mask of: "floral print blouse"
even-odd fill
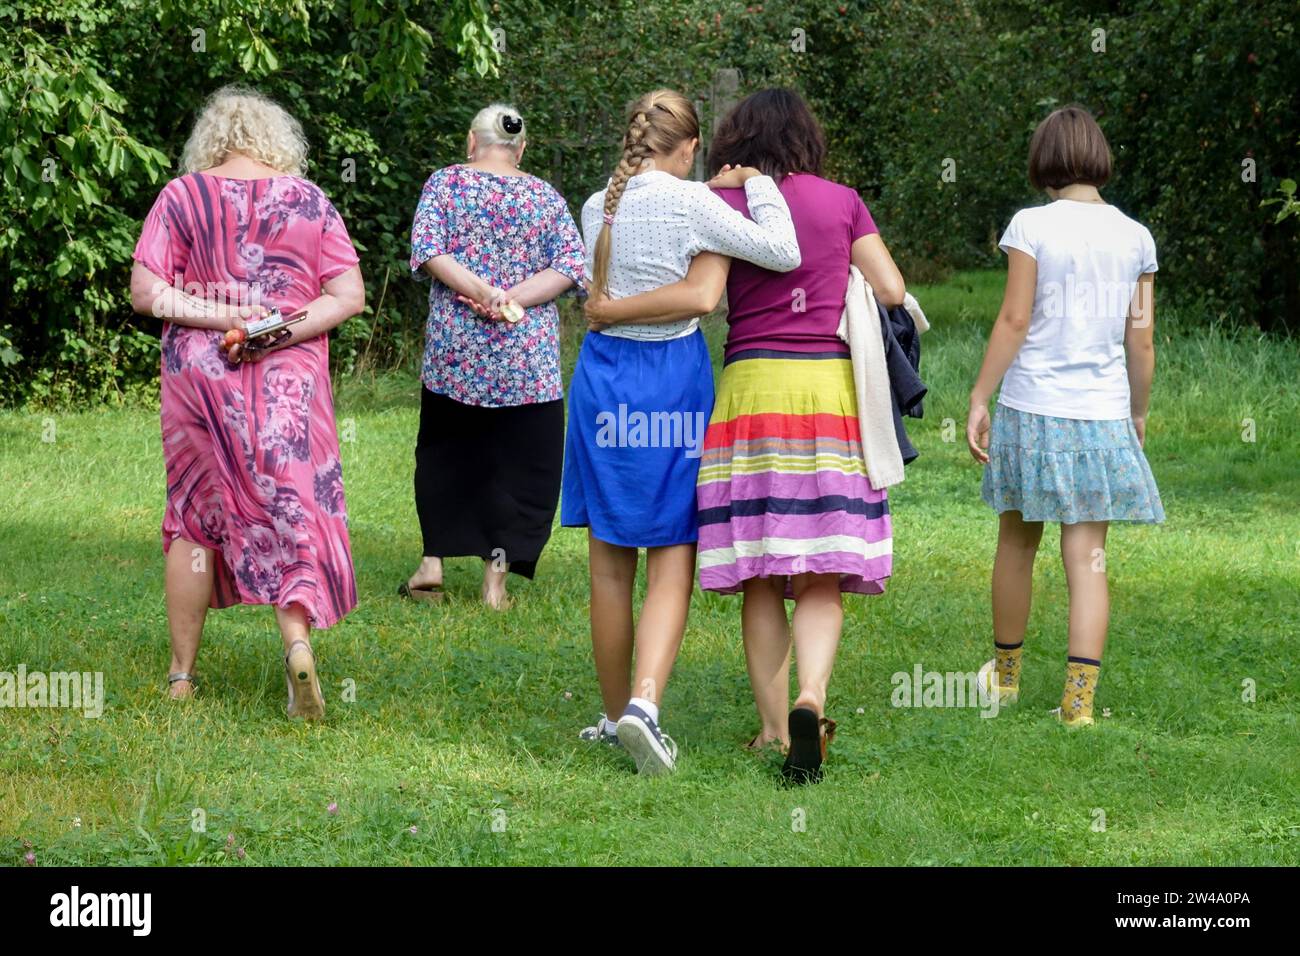
[[[563,198],[551,185],[531,175],[503,176],[456,164],[434,172],[424,185],[412,225],[410,266],[417,278],[427,278],[419,267],[430,259],[447,253],[490,285],[506,289],[550,267],[582,286],[585,254],[580,235]],[[559,359],[558,310],[554,301],[528,308],[518,324],[482,318],[457,300],[454,290],[435,280],[431,284],[421,379],[426,388],[467,405],[503,407],[558,400],[563,397]]]

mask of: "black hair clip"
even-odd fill
[[[522,118],[506,114],[501,117],[502,126],[507,133],[513,136],[521,132],[523,128],[523,123]]]

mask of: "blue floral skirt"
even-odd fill
[[[1020,511],[1025,521],[1051,521],[1066,524],[1099,521],[1163,522],[1164,512],[1156,483],[1130,420],[1076,420],[1029,413],[998,404],[993,418],[988,462],[983,475],[982,499],[998,512]]]

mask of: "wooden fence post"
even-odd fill
[[[707,139],[697,158],[697,178],[704,179],[704,156],[708,145],[710,145],[720,119],[727,114],[739,99],[740,71],[735,68],[720,68],[715,73],[712,83]]]

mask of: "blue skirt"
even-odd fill
[[[567,527],[589,527],[592,535],[603,542],[626,547],[658,547],[697,542],[698,533],[695,489],[705,434],[715,398],[710,355],[701,331],[664,341],[638,341],[591,332],[585,336],[570,387],[561,499],[561,524]]]
[[[1051,521],[1066,524],[1101,521],[1163,522],[1165,515],[1156,483],[1130,420],[1076,420],[1029,413],[998,404],[992,421],[988,465],[984,468],[982,499],[998,512],[1019,511],[1027,522]]]

